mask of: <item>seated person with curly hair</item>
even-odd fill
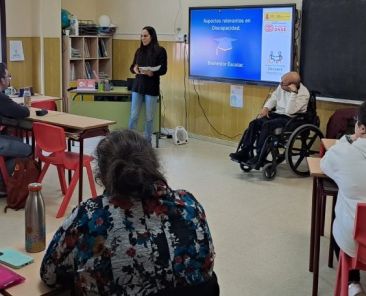
[[[41,278],[46,284],[66,286],[73,282],[73,289],[83,295],[151,295],[158,296],[182,295],[216,296],[220,294],[216,276],[213,270],[215,253],[204,209],[191,193],[184,190],[173,190],[168,185],[166,179],[159,169],[160,165],[152,147],[141,135],[132,130],[114,131],[101,141],[96,148],[97,170],[96,180],[105,188],[103,195],[86,201],[76,207],[55,234],[44,257],[41,268]]]
[[[304,113],[307,111],[307,107],[310,95],[308,90],[300,81],[300,75],[296,72],[288,72],[282,76],[280,84],[272,94],[265,104],[257,118],[250,122],[249,126],[244,135],[242,145],[242,149],[234,153],[230,153],[230,157],[233,161],[253,164],[258,161],[258,157],[267,138],[276,129],[285,126],[288,121],[293,117],[295,113]],[[253,146],[256,141],[256,155],[253,159],[249,159]],[[276,110],[273,112],[269,112],[274,109]]]

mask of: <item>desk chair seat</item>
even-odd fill
[[[48,169],[51,164],[57,167],[58,174],[62,192],[64,197],[56,216],[58,218],[63,217],[76,185],[79,180],[79,154],[72,152],[66,152],[66,137],[63,128],[43,123],[36,122],[32,125],[36,143],[35,152],[36,157],[42,162],[44,162],[44,165],[41,171],[38,181],[41,183]],[[91,165],[92,157],[88,155],[83,155],[83,167],[86,168],[90,186],[92,198],[97,196]],[[74,171],[68,188],[65,179],[65,169],[72,171]],[[49,155],[44,154],[43,152],[49,153]]]
[[[337,272],[336,285],[334,293],[335,296],[348,296],[348,278],[349,270],[353,269],[366,270],[366,203],[359,203],[357,207],[355,219],[355,223],[354,238],[356,242],[356,253],[355,257],[351,257],[346,254],[341,250],[340,251],[339,261],[338,266]]]

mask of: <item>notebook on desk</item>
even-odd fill
[[[8,268],[4,266],[0,265],[0,290],[3,290],[15,285],[22,283],[25,279],[25,278]]]

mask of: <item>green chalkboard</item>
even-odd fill
[[[300,67],[303,83],[311,90],[319,91],[321,96],[336,98],[362,101],[366,99],[366,0],[304,0],[302,10],[301,51]]]

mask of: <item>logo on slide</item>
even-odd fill
[[[221,37],[223,38],[218,38],[214,39],[218,44],[216,48],[216,55],[218,55],[220,51],[225,52],[230,50],[234,47],[232,47],[232,42],[236,41],[237,39],[230,38],[226,37]]]
[[[278,64],[282,62],[283,58],[281,51],[278,51],[277,54],[274,54],[272,50],[269,55],[269,63],[274,64],[272,63]]]
[[[265,32],[273,32],[274,30],[274,26],[271,24],[266,24],[264,28]]]

